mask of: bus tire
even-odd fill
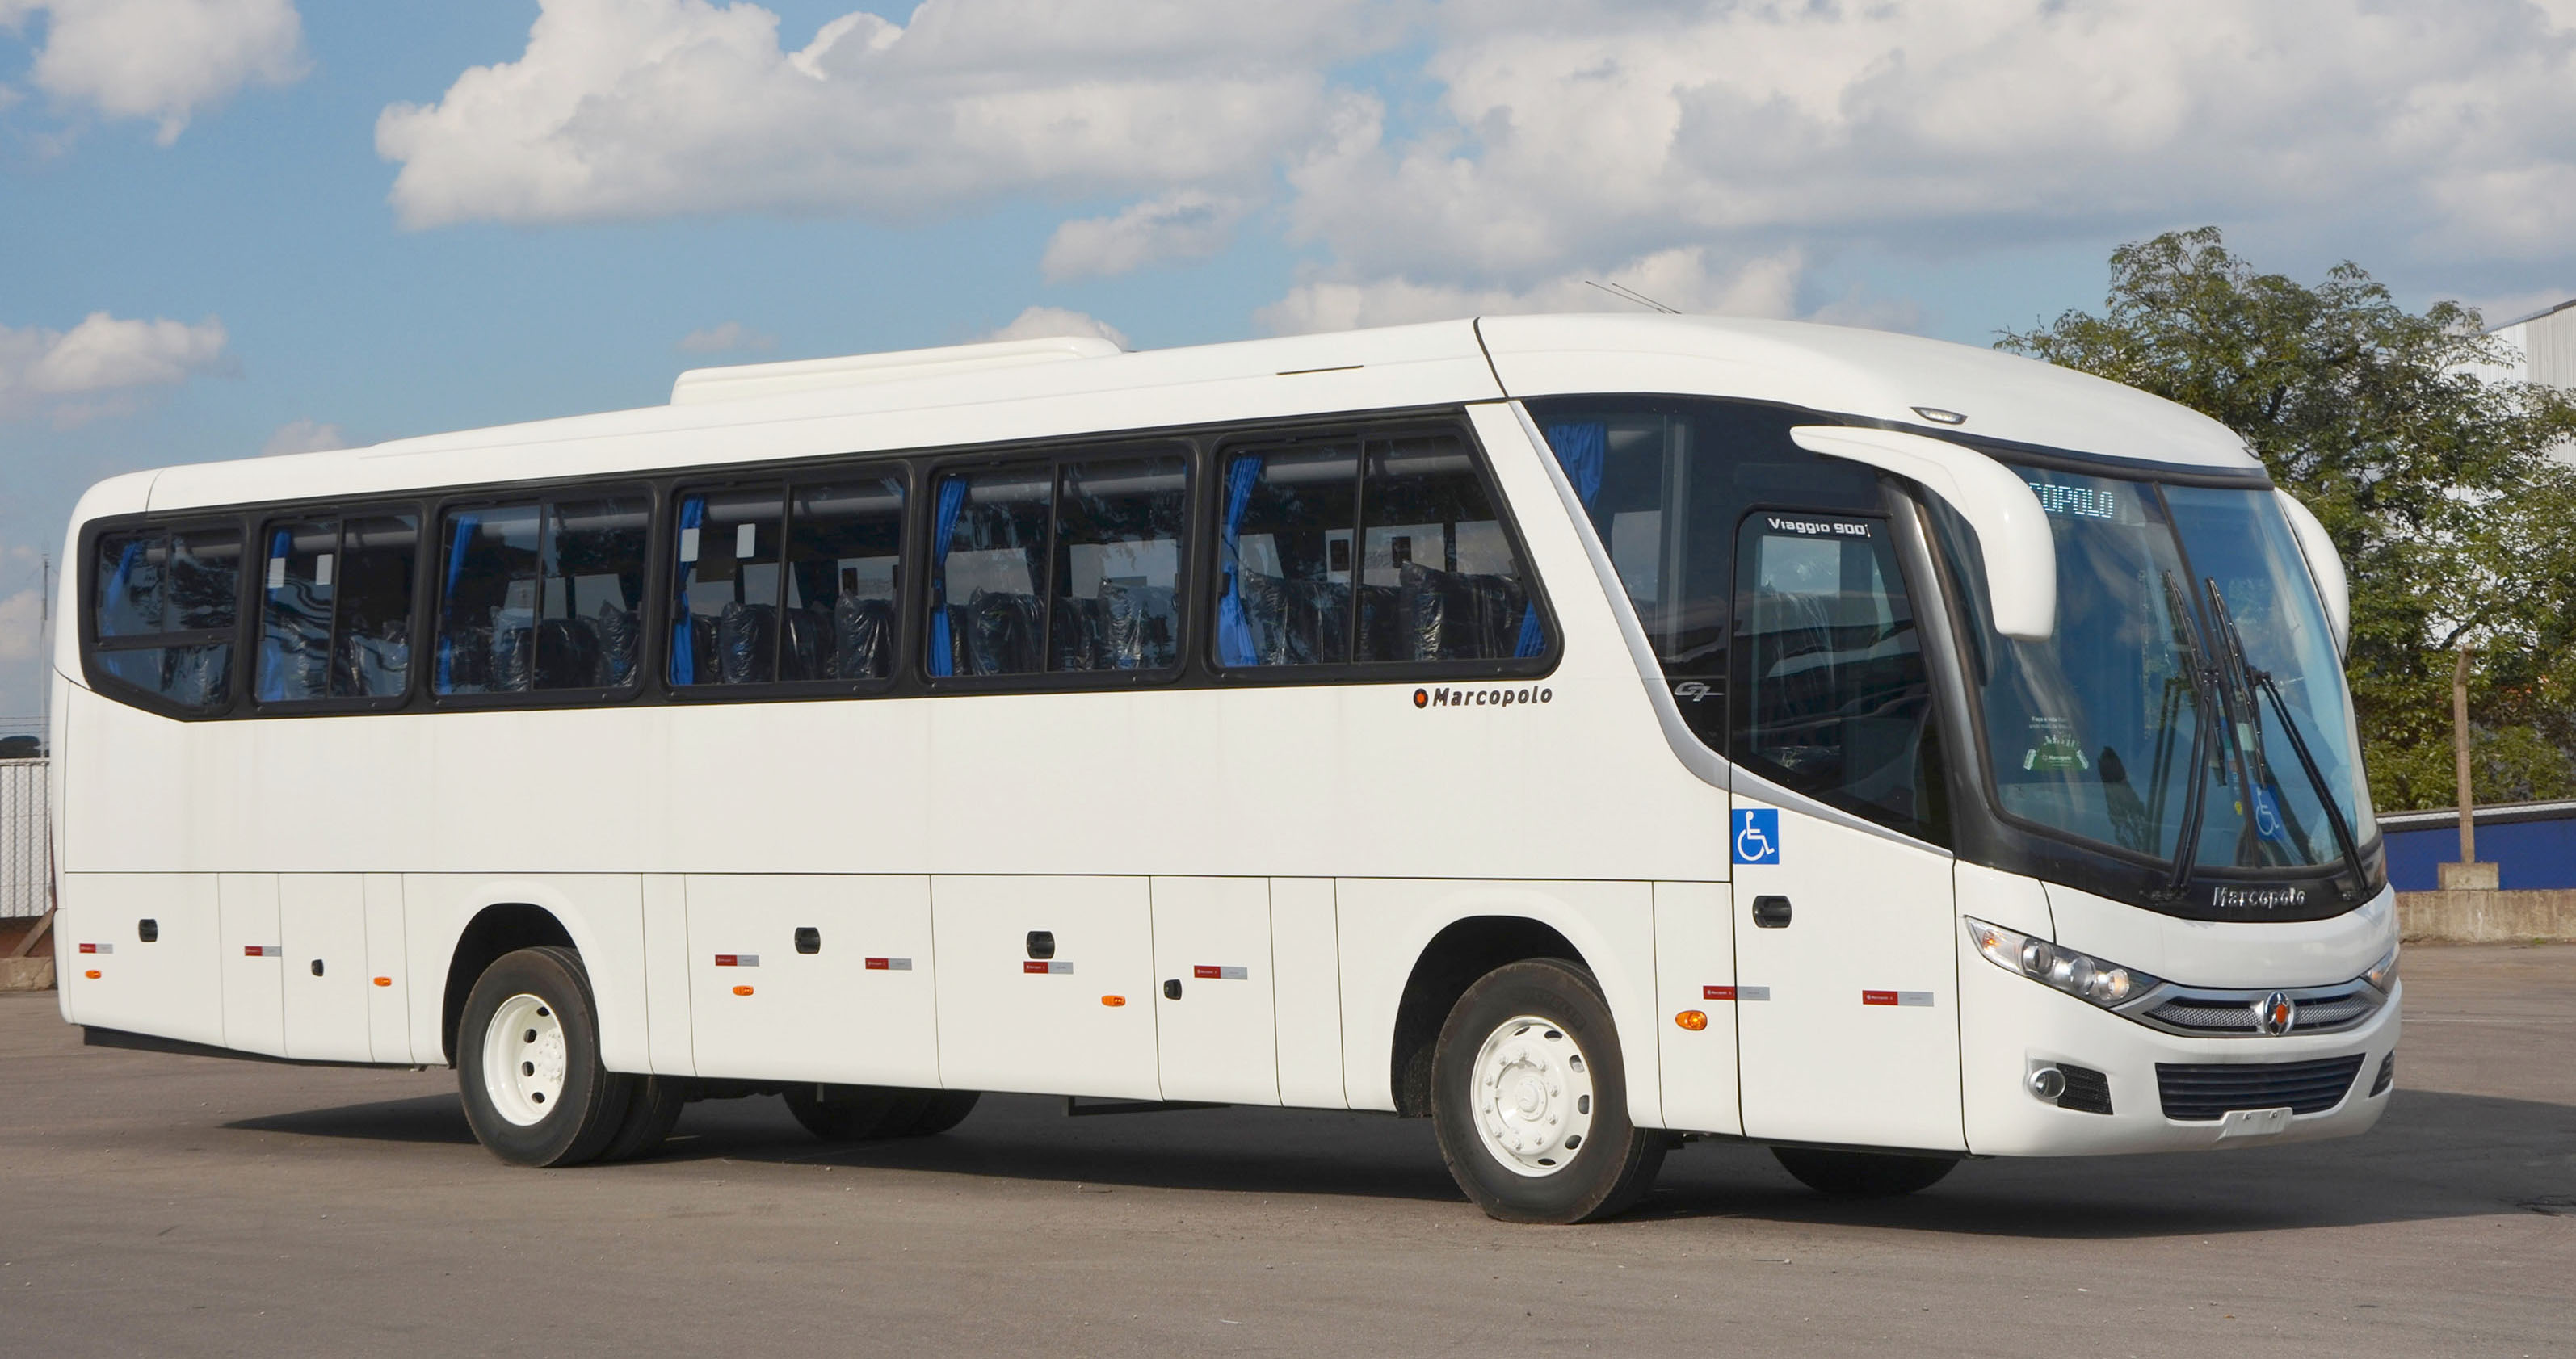
[[[476,982],[464,1007],[457,1038],[459,1083],[467,1119],[479,1142],[503,1161],[540,1167],[580,1164],[598,1157],[624,1124],[636,1079],[608,1071],[599,1058],[595,1004],[580,957],[570,948],[548,946],[514,951],[495,961]]]
[[[1940,1181],[1957,1165],[1957,1158],[1773,1146],[1774,1157],[1799,1181],[1819,1193],[1845,1197],[1891,1197],[1914,1193]]]
[[[634,1087],[626,1116],[598,1159],[606,1163],[650,1157],[661,1150],[688,1100],[682,1080],[663,1076],[631,1077]]]
[[[895,1088],[857,1085],[802,1084],[786,1088],[781,1096],[792,1115],[810,1134],[827,1143],[859,1142],[889,1135],[911,1121],[913,1102],[906,1098],[911,1092]]]
[[[980,1091],[935,1091],[919,1114],[900,1134],[907,1137],[927,1137],[947,1132],[963,1120],[976,1106],[980,1098]]]
[[[1458,1185],[1489,1217],[1519,1223],[1576,1223],[1612,1216],[1629,1208],[1651,1187],[1669,1141],[1663,1133],[1635,1128],[1626,1109],[1624,1067],[1612,1017],[1593,977],[1577,963],[1535,958],[1499,967],[1471,985],[1452,1009],[1437,1040],[1433,1061],[1432,1114],[1443,1157]]]

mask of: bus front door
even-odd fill
[[[1755,1139],[1930,1150],[1962,1150],[1952,863],[1944,850],[1938,737],[1918,634],[1885,519],[1849,513],[1753,512],[1739,529],[1732,750],[1739,770],[1727,826],[1733,870],[1740,1083],[1744,1134]]]

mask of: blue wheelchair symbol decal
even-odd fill
[[[2269,789],[2257,787],[2253,791],[2253,802],[2255,829],[2259,837],[2265,840],[2278,842],[2284,838],[2285,829],[2277,800]]]
[[[1739,864],[1776,864],[1780,863],[1779,814],[1776,809],[1748,808],[1736,812],[1733,861]]]

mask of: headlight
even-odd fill
[[[2393,946],[2388,955],[2364,975],[2364,981],[2384,995],[2392,994],[2399,974],[2399,949]]]
[[[1965,921],[1971,939],[1984,957],[1996,965],[2103,1007],[2116,1007],[2159,985],[2158,979],[2141,972],[1970,918]]]

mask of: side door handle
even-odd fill
[[[1755,897],[1751,911],[1756,928],[1775,929],[1788,927],[1792,919],[1792,905],[1789,897],[1778,895],[1763,895]]]

